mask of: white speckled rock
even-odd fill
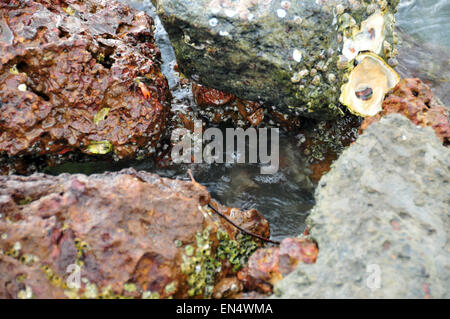
[[[256,101],[263,100],[274,104],[284,112],[294,112],[304,116],[322,119],[329,119],[341,115],[345,109],[339,102],[340,88],[354,66],[352,59],[359,51],[352,47],[352,41],[347,42],[346,49],[352,49],[352,56],[345,58],[343,49],[346,38],[351,38],[359,29],[363,21],[376,12],[384,12],[384,30],[378,33],[381,40],[378,54],[386,58],[393,56],[393,16],[398,0],[329,0],[325,1],[315,0],[293,1],[269,0],[244,0],[236,1],[214,0],[152,0],[173,44],[180,69],[185,75],[204,85],[220,90],[230,92],[244,99]]]
[[[450,247],[448,242],[450,226],[450,150],[442,145],[431,129],[415,127],[405,116],[390,115],[368,128],[351,147],[346,150],[334,164],[330,172],[322,178],[316,191],[317,204],[308,218],[312,236],[319,244],[319,255],[315,265],[300,265],[298,269],[279,282],[275,289],[275,297],[288,298],[450,298]]]

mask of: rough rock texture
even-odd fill
[[[299,263],[311,264],[315,262],[317,257],[318,251],[316,244],[305,238],[285,238],[281,243],[279,247],[262,248],[257,250],[249,259],[248,266],[238,273],[238,279],[241,280],[245,288],[249,291],[258,291],[264,293],[268,293],[272,292],[273,286],[275,284],[285,276],[294,270]]]
[[[431,129],[417,127],[402,115],[394,114],[383,118],[369,127],[351,147],[347,149],[333,165],[332,169],[322,178],[316,191],[316,205],[307,220],[312,238],[318,242],[319,254],[315,265],[302,265],[275,286],[275,295],[282,298],[325,297],[338,298],[441,298],[450,296],[450,254],[448,241],[450,225],[449,180],[450,152],[436,137]]]
[[[384,48],[380,53],[386,58],[394,56],[393,41],[393,11],[399,1],[395,0],[384,1],[374,0],[365,2],[341,0],[318,1],[314,0],[301,1],[261,0],[250,1],[196,0],[191,1],[171,0],[152,0],[172,41],[181,71],[195,81],[212,88],[232,93],[241,98],[253,101],[265,100],[287,111],[293,111],[305,116],[323,119],[335,117],[342,114],[344,108],[338,102],[340,88],[347,74],[354,66],[341,55],[344,36],[350,36],[356,28],[371,14],[381,9],[387,11]]]
[[[424,127],[429,126],[433,129],[440,140],[446,145],[450,143],[450,128],[449,115],[445,106],[441,105],[434,96],[430,88],[419,79],[414,78],[412,79],[403,79],[394,89],[392,93],[387,96],[383,103],[383,111],[379,113],[375,116],[366,118],[361,125],[361,131],[365,130],[371,124],[378,121],[382,117],[394,113],[399,113],[409,118],[415,124]]]
[[[225,278],[236,278],[236,274],[247,259],[262,243],[242,234],[208,208],[208,203],[214,206],[240,226],[264,237],[269,237],[269,224],[256,210],[242,211],[221,206],[212,201],[206,188],[197,183],[161,178],[155,175],[130,169],[119,172],[88,176],[63,174],[57,177],[38,174],[29,177],[9,176],[0,176],[0,298],[100,297],[104,298],[121,297],[165,298],[170,297],[210,297],[214,292],[214,285]],[[81,288],[68,287],[67,280],[75,269],[70,267],[80,266]]]
[[[102,154],[114,152],[120,158],[152,153],[160,137],[164,132],[170,96],[167,81],[160,71],[160,52],[155,45],[153,37],[153,20],[145,14],[113,1],[88,0],[84,1],[71,0],[53,1],[11,0],[0,4],[0,150],[12,155],[23,154],[63,154],[75,148],[89,154]]]
[[[221,123],[230,120],[238,126],[257,126],[264,120],[264,109],[262,108],[260,103],[243,100],[238,98],[233,94],[220,91],[203,86],[202,85],[193,83],[192,89],[195,103],[196,103],[200,110],[200,114],[205,117],[213,123]]]

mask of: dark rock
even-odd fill
[[[15,0],[0,3],[0,150],[11,155],[36,154],[64,154],[75,149],[90,154],[114,154],[119,158],[140,156],[152,153],[165,129],[170,97],[167,81],[160,71],[160,53],[153,40],[153,20],[145,14],[113,1],[106,2],[97,0],[79,1],[20,1]]]
[[[198,183],[161,178],[155,175],[130,169],[119,172],[88,176],[63,174],[57,177],[38,174],[29,177],[9,176],[0,176],[0,298],[33,297],[37,298],[84,297],[143,297],[178,298],[212,296],[215,285],[226,278],[236,278],[237,271],[245,264],[247,259],[262,243],[242,233],[214,213],[207,205],[213,205],[237,224],[250,231],[265,237],[269,236],[268,222],[255,210],[243,211],[222,206],[213,201],[206,189]],[[80,267],[81,287],[77,289],[69,286],[67,281],[76,264]]]
[[[322,119],[330,119],[343,114],[344,108],[338,103],[341,85],[347,80],[348,73],[353,69],[352,56],[346,58],[342,55],[344,38],[356,33],[361,23],[376,11],[385,10],[385,29],[378,34],[369,36],[384,37],[383,48],[377,48],[375,53],[387,58],[393,57],[395,52],[393,48],[393,11],[399,1],[379,1],[375,0],[366,2],[341,0],[323,1],[310,0],[306,1],[229,1],[213,0],[205,1],[195,0],[187,2],[178,0],[152,0],[173,44],[181,72],[195,81],[212,88],[232,93],[241,98],[252,101],[264,100],[273,104],[285,111],[295,112],[300,115]],[[356,55],[359,50],[353,50]]]
[[[307,220],[311,236],[319,245],[319,253],[316,263],[312,265],[302,265],[275,286],[275,296],[285,298],[449,298],[450,277],[448,240],[450,225],[448,187],[449,183],[450,151],[444,147],[431,129],[418,127],[401,115],[392,114],[371,125],[339,158],[333,165],[331,171],[323,176],[316,191],[316,205]]]

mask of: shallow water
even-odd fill
[[[450,48],[450,0],[401,0],[398,8],[398,12],[396,16],[397,25],[406,31],[407,33],[423,42],[429,42]]]
[[[293,136],[280,135],[280,170],[275,175],[261,175],[259,165],[212,165],[200,164],[190,165],[196,180],[207,187],[213,197],[225,205],[244,209],[257,208],[271,223],[272,237],[276,239],[297,235],[303,231],[305,226],[304,221],[314,203],[313,195],[314,186],[308,177],[311,173],[308,167],[306,158],[298,147],[299,139]],[[448,83],[445,79],[447,73],[442,71],[442,65],[449,65],[445,55],[423,44],[428,41],[450,46],[450,36],[448,31],[450,26],[449,0],[402,0],[397,18],[401,26],[416,38],[403,41],[400,53],[406,55],[400,59],[400,72],[406,76],[428,77],[428,82],[436,86],[441,96],[448,95]],[[127,167],[132,167],[155,173],[166,177],[188,179],[186,165],[176,165],[164,168],[158,168],[152,160],[138,161],[102,162],[88,163],[68,163],[45,171],[55,175],[63,172],[93,174],[108,171],[117,171]],[[180,86],[177,73],[173,71],[175,56],[169,40],[153,10],[149,0],[139,1],[131,1],[121,0],[154,17],[157,25],[156,41],[161,50],[164,63],[161,69],[168,79],[174,96],[172,107],[182,107],[187,104],[192,104],[192,97],[189,90]],[[428,65],[421,62],[426,57]],[[429,72],[434,68],[440,72]]]
[[[49,168],[44,171],[56,175],[64,172],[89,174],[100,173],[107,171],[117,171],[129,167],[154,173],[166,177],[190,180],[186,170],[190,168],[197,182],[207,187],[213,198],[225,205],[245,209],[257,208],[271,223],[271,237],[275,239],[281,239],[287,236],[294,236],[302,232],[305,227],[305,218],[314,204],[313,198],[314,186],[309,177],[311,172],[297,145],[298,141],[296,137],[280,134],[280,167],[277,173],[270,175],[261,175],[259,164],[220,164],[210,165],[206,164],[176,165],[160,168],[152,160],[84,163],[67,163],[53,168]]]

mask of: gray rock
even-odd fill
[[[256,0],[227,1],[219,0],[152,0],[173,44],[180,69],[185,75],[206,86],[233,93],[244,99],[256,101],[262,100],[275,104],[283,111],[291,111],[304,116],[322,119],[329,119],[342,115],[345,108],[338,102],[341,85],[347,80],[347,76],[354,66],[352,57],[345,58],[343,54],[344,37],[352,38],[362,22],[375,12],[385,9],[385,25],[382,45],[377,53],[386,58],[394,56],[393,43],[393,13],[399,0],[369,0],[364,2],[356,0],[306,0],[302,1]],[[370,28],[370,38],[377,35]]]
[[[405,116],[391,115],[372,125],[341,156],[333,165],[332,169],[322,178],[316,191],[317,204],[308,218],[312,236],[319,244],[319,256],[315,265],[302,265],[275,286],[275,296],[286,298],[426,298],[450,298],[450,248],[448,239],[450,226],[450,189],[449,184],[450,150],[442,145],[431,129],[415,127]]]

